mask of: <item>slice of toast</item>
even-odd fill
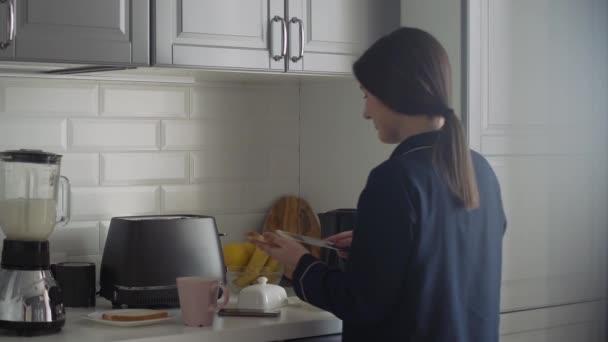
[[[255,241],[268,246],[274,247],[278,247],[277,245],[266,241],[263,235],[257,232],[248,232],[246,235],[247,239],[252,242]]]
[[[249,240],[259,241],[260,242],[265,243],[265,239],[264,239],[263,235],[257,232],[248,232],[246,235]]]
[[[129,322],[160,319],[168,317],[168,312],[164,311],[150,310],[128,310],[123,311],[117,310],[108,312],[102,314],[102,319],[105,320],[125,322]]]

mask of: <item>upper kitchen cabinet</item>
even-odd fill
[[[97,63],[121,65],[149,65],[150,8],[149,0],[106,0],[102,1],[92,0],[5,0],[0,2],[0,15],[7,24],[0,27],[0,41],[6,42],[0,45],[0,59],[23,61],[68,62],[81,63]],[[11,32],[7,32],[8,28],[15,33],[13,39],[8,41]]]
[[[281,71],[285,69],[285,57],[287,33],[287,24],[284,18],[285,8],[283,0],[177,0],[173,1],[157,1],[155,7],[155,38],[156,44],[154,62],[159,65],[199,66],[224,69],[229,68],[264,70],[274,69]]]
[[[15,6],[15,0],[0,0],[0,23],[4,22],[5,24],[0,24],[0,60],[5,59],[14,59],[14,41],[16,24],[15,21],[15,15],[16,11]]]
[[[288,71],[301,72],[350,73],[352,64],[357,57],[378,38],[400,26],[400,2],[391,0],[287,0],[287,15],[289,27]]]
[[[399,26],[400,3],[396,0],[334,0],[330,1],[316,0],[225,0],[221,1],[205,0],[156,1],[155,29],[156,53],[154,60],[155,64],[166,65],[199,66],[224,69],[229,68],[256,70],[320,73],[349,73],[353,61],[374,39]]]

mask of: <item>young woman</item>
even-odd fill
[[[343,320],[343,341],[420,341],[485,342],[498,341],[502,240],[506,225],[498,181],[488,162],[480,155],[470,150],[458,118],[449,105],[450,66],[446,52],[437,40],[424,31],[412,28],[401,28],[377,41],[354,65],[354,72],[366,99],[365,118],[372,121],[383,143],[398,144],[390,158],[372,170],[358,201],[356,226],[353,231],[328,238],[342,247],[348,247],[346,272],[329,270],[325,264],[314,257],[301,245],[272,233],[264,235],[275,247],[257,244],[262,249],[286,265],[298,296],[309,303],[331,312]]]

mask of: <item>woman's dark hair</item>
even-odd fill
[[[451,89],[451,70],[448,55],[439,42],[431,34],[419,29],[402,27],[383,37],[373,44],[354,64],[353,68],[355,76],[363,87],[394,111],[406,115],[425,115],[430,117],[441,116],[445,120],[437,141],[434,146],[434,163],[439,172],[444,178],[450,190],[463,207],[471,209],[479,207],[479,197],[475,174],[467,141],[459,119],[449,105],[449,100]]]

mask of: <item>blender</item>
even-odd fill
[[[69,220],[70,195],[69,180],[60,175],[61,155],[35,150],[0,151],[0,227],[6,236],[3,243],[0,272],[0,328],[12,330],[26,335],[59,331],[65,323],[65,313],[61,290],[52,276],[50,268],[50,255],[48,238],[57,224],[66,225]]]

